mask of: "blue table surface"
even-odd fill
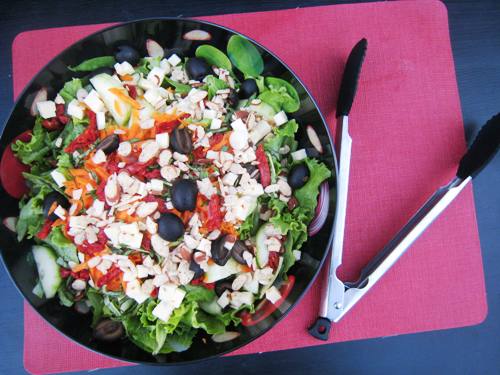
[[[308,372],[358,374],[413,374],[424,372],[434,374],[500,374],[500,254],[497,243],[500,226],[500,157],[496,157],[491,164],[473,183],[486,280],[489,311],[487,319],[481,324],[473,327],[351,342],[255,355],[223,358],[196,365],[165,368],[143,366],[132,368],[101,370],[102,374],[162,373],[183,374],[213,373],[223,368],[228,372],[271,374],[302,374]],[[0,124],[6,120],[12,104],[12,86],[10,46],[15,35],[23,30],[70,25],[121,21],[154,16],[190,16],[265,10],[337,3],[330,1],[294,1],[282,2],[270,0],[255,2],[235,0],[230,2],[220,1],[185,0],[180,4],[173,1],[157,1],[130,3],[114,1],[100,2],[47,0],[43,1],[5,1],[0,3],[0,50],[3,54],[0,70]],[[485,121],[500,110],[500,1],[445,1],[449,11],[451,36],[462,107],[466,136],[470,140]],[[14,287],[3,268],[0,272],[0,288],[2,300],[0,304],[0,374],[24,374],[23,361],[23,324],[22,313],[23,299]]]

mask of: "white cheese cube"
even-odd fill
[[[105,112],[103,111],[100,111],[96,112],[96,123],[98,130],[104,130],[106,126]]]
[[[292,159],[295,161],[299,161],[304,159],[307,158],[307,154],[305,150],[306,149],[300,149],[296,151],[291,153]]]
[[[217,112],[215,110],[209,109],[205,109],[203,112],[203,118],[208,119],[215,119]]]
[[[136,266],[137,272],[137,277],[140,278],[146,278],[149,274],[149,268],[143,265],[140,264]]]
[[[174,309],[174,308],[167,303],[165,302],[160,302],[152,311],[152,315],[165,322],[167,322],[169,319]]]
[[[247,129],[245,124],[239,117],[238,119],[232,122],[231,125],[232,129],[236,131],[247,131]]]
[[[76,118],[80,120],[82,120],[84,116],[84,109],[75,98],[69,104],[67,110],[67,114]]]
[[[150,129],[154,127],[155,121],[154,119],[142,119],[141,121],[140,119],[139,125],[141,129]]]
[[[92,91],[85,97],[84,102],[93,112],[98,113],[96,112],[101,112],[105,110],[104,104],[100,98],[98,93],[94,90],[90,90]]]
[[[174,54],[173,54],[167,59],[168,63],[172,66],[175,66],[179,64],[182,60],[181,59],[178,55]]]
[[[63,187],[66,180],[65,176],[60,172],[56,169],[50,173],[53,179],[59,187]]]
[[[54,102],[52,101],[41,101],[36,104],[36,105],[39,115],[45,119],[48,119],[56,116],[56,106]]]
[[[187,293],[173,284],[164,284],[159,288],[158,299],[163,302],[165,302],[173,308],[178,308],[181,304],[185,295]]]
[[[76,189],[74,190],[73,190],[72,194],[72,198],[75,200],[79,200],[81,198],[83,191],[82,189]]]
[[[63,141],[61,137],[59,137],[55,140],[54,145],[59,148],[60,146],[61,148],[62,142]]]
[[[153,179],[149,182],[150,186],[150,190],[154,193],[159,194],[161,194],[164,188],[164,186],[162,180],[158,179]]]
[[[222,124],[222,120],[217,118],[213,118],[210,125],[210,129],[216,130],[214,129],[220,129]]]
[[[266,299],[270,301],[270,302],[274,304],[275,303],[281,299],[281,295],[278,289],[274,286],[273,286],[267,290],[265,294],[266,295]]]
[[[218,160],[220,155],[219,152],[210,150],[208,152],[207,150],[206,158],[210,160]]]
[[[144,99],[150,103],[151,105],[155,106],[158,102],[162,100],[162,98],[157,88],[149,88],[144,94]]]
[[[218,298],[217,303],[221,308],[224,308],[229,305],[230,302],[229,297],[229,291],[227,290],[225,290],[223,294]]]
[[[280,126],[288,122],[288,119],[286,114],[284,111],[280,111],[275,115],[273,117],[274,120],[276,125],[279,126]]]
[[[160,149],[164,149],[169,147],[169,134],[167,133],[158,133],[160,134],[156,134],[156,141],[160,148]]]

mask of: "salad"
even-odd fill
[[[263,76],[264,62],[257,48],[243,36],[235,35],[229,39],[226,53],[209,44],[200,44],[194,56],[183,56],[182,51],[165,49],[150,38],[145,45],[149,56],[142,57],[133,46],[120,44],[112,56],[95,57],[69,69],[75,73],[52,100],[48,98],[46,90],[40,90],[33,103],[34,127],[28,136],[14,142],[11,147],[16,157],[30,169],[23,174],[30,191],[20,202],[20,213],[15,223],[18,240],[33,239],[32,255],[40,277],[32,292],[41,298],[57,298],[62,305],[74,308],[81,314],[91,314],[95,340],[109,341],[127,338],[147,352],[154,354],[187,350],[197,334],[209,336],[215,343],[237,338],[236,326],[257,324],[279,306],[293,287],[294,276],[286,274],[301,256],[301,246],[307,238],[307,228],[314,216],[320,184],[331,176],[329,169],[304,148],[299,148],[295,135],[301,125],[292,116],[300,107],[299,95],[290,83],[278,77]],[[317,136],[311,126],[307,131],[314,147],[322,151]]]

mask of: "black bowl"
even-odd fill
[[[292,83],[297,90],[301,100],[301,109],[292,116],[302,125],[311,124],[325,146],[321,160],[326,163],[332,172],[329,182],[330,190],[328,218],[319,233],[309,238],[302,248],[302,258],[289,272],[297,277],[292,291],[281,306],[267,318],[254,326],[236,328],[242,334],[235,340],[223,343],[214,343],[209,339],[205,345],[201,332],[195,339],[192,346],[185,352],[154,356],[143,351],[126,339],[112,343],[99,342],[93,339],[90,324],[90,316],[80,315],[70,308],[62,307],[56,299],[48,300],[39,299],[32,292],[37,275],[30,252],[31,241],[18,242],[14,234],[5,227],[0,225],[0,247],[4,262],[14,282],[28,302],[54,327],[69,338],[91,350],[125,361],[155,364],[176,364],[197,361],[225,354],[247,344],[269,330],[293,308],[311,285],[319,271],[331,243],[336,191],[335,187],[336,163],[332,141],[325,121],[312,97],[294,73],[270,51],[255,43],[262,55],[265,63],[264,75],[281,77]],[[209,43],[225,51],[228,40],[236,32],[220,26],[200,21],[164,18],[135,21],[108,28],[89,36],[66,49],[43,68],[28,85],[18,99],[4,129],[0,144],[0,149],[2,153],[19,134],[34,127],[34,119],[28,112],[35,93],[42,87],[48,88],[50,99],[74,75],[66,66],[73,66],[88,58],[112,54],[113,48],[119,41],[127,41],[145,54],[145,41],[150,37],[166,48],[181,48],[186,56],[193,55],[196,47],[202,43]],[[0,197],[0,214],[2,218],[18,215],[18,201],[8,196],[2,186]],[[181,38],[186,32],[197,29],[206,30],[213,37],[207,42],[188,41]],[[299,141],[307,143],[305,132],[300,132]]]

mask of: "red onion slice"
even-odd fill
[[[33,116],[37,116],[38,112],[37,105],[37,103],[42,102],[47,100],[47,90],[45,87],[41,87],[35,95],[32,103],[30,107],[30,114]]]
[[[149,56],[154,58],[158,57],[162,58],[164,55],[164,49],[155,41],[151,39],[147,39],[146,42],[146,48]]]
[[[202,30],[191,30],[183,35],[183,39],[187,40],[198,41],[206,41],[211,39],[211,34],[206,31]]]
[[[328,182],[325,181],[321,184],[318,199],[318,203],[316,208],[315,215],[313,219],[309,225],[308,230],[309,236],[312,236],[318,233],[321,229],[326,221],[328,215],[329,205],[329,189]]]
[[[306,129],[307,134],[310,141],[314,148],[321,154],[323,153],[323,147],[319,138],[316,132],[312,126],[308,125]]]

